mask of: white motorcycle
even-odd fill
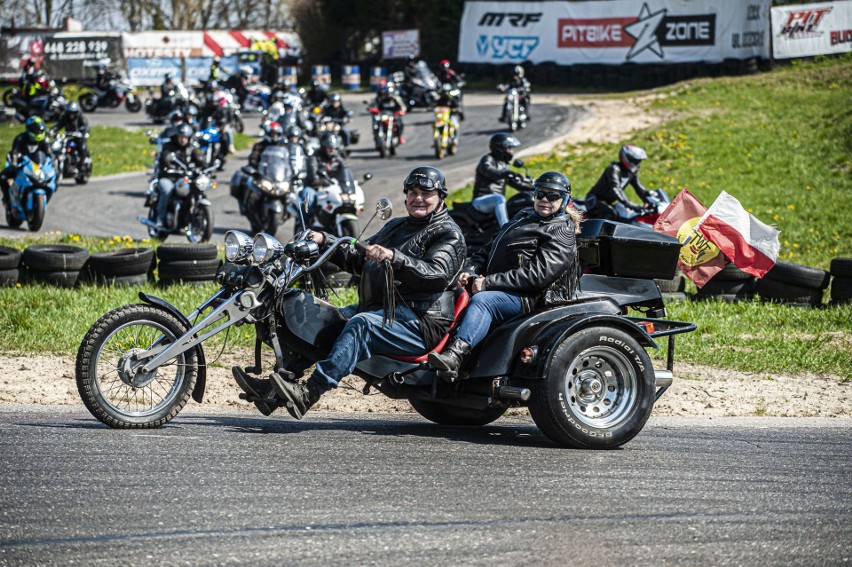
[[[310,229],[323,231],[338,237],[357,237],[360,233],[359,215],[364,212],[365,196],[362,187],[349,168],[345,168],[338,178],[330,178],[331,184],[318,189],[304,188],[301,202],[291,202],[289,206],[291,214],[295,219],[295,233],[304,230],[304,222]],[[364,183],[372,178],[372,173],[366,173],[363,178]],[[307,218],[298,210],[301,206],[305,207]]]

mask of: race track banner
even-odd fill
[[[769,58],[769,22],[770,0],[612,0],[579,2],[559,1],[531,2],[500,2],[466,1],[461,24],[459,43],[459,62],[505,64],[528,61],[533,63],[554,62],[561,65],[645,63],[720,62],[727,59]]]
[[[771,15],[773,46],[773,57],[780,59],[852,52],[852,1],[839,1],[830,3],[795,5],[772,8]]]
[[[412,56],[419,56],[420,52],[419,29],[402,30],[382,32],[382,59],[403,59]]]
[[[43,66],[48,74],[56,78],[67,80],[93,80],[96,76],[96,65],[102,63],[115,68],[123,68],[124,62],[121,45],[122,41],[120,34],[107,34],[100,32],[96,34],[84,34],[58,33],[49,38],[45,38],[43,50],[44,57]]]

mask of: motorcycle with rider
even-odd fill
[[[29,231],[39,231],[44,221],[48,202],[55,193],[57,186],[57,175],[44,120],[38,116],[31,116],[25,121],[25,131],[17,135],[13,141],[11,149],[6,158],[5,168],[0,173],[0,181],[7,225],[13,228],[19,228],[26,220]]]
[[[88,121],[82,113],[79,103],[72,101],[66,105],[66,110],[50,130],[50,134],[54,139],[52,145],[52,150],[56,160],[56,165],[60,178],[73,178],[77,184],[85,184],[91,176],[92,170],[92,162],[87,143],[90,131]]]
[[[99,64],[97,68],[97,76],[93,84],[89,86],[89,90],[79,94],[78,101],[83,110],[90,113],[95,111],[98,107],[105,108],[116,108],[123,104],[130,113],[138,113],[142,107],[142,102],[136,94],[134,87],[127,78],[118,73],[111,71],[103,64]]]

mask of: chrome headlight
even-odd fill
[[[225,257],[228,262],[239,262],[249,258],[252,254],[253,246],[253,242],[250,236],[242,232],[230,230],[226,232],[224,239],[225,249]]]
[[[197,188],[201,191],[206,191],[210,187],[211,183],[210,178],[206,175],[199,175],[196,179],[195,183]]]
[[[266,233],[260,233],[255,236],[253,244],[253,257],[256,264],[265,264],[283,256],[284,252],[284,246],[276,239],[272,236]]]
[[[271,181],[267,179],[262,179],[260,183],[260,188],[265,191],[268,192],[272,192],[273,190],[273,185]]]
[[[275,184],[275,192],[276,196],[281,196],[287,193],[290,189],[290,185],[288,181],[281,181]]]
[[[42,182],[46,179],[47,175],[43,168],[39,168],[35,173],[35,177],[38,182]]]

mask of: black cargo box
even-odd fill
[[[591,273],[612,276],[639,278],[672,279],[675,275],[681,244],[676,238],[641,227],[599,219],[589,219],[582,222],[578,242],[579,254],[581,263]]]

